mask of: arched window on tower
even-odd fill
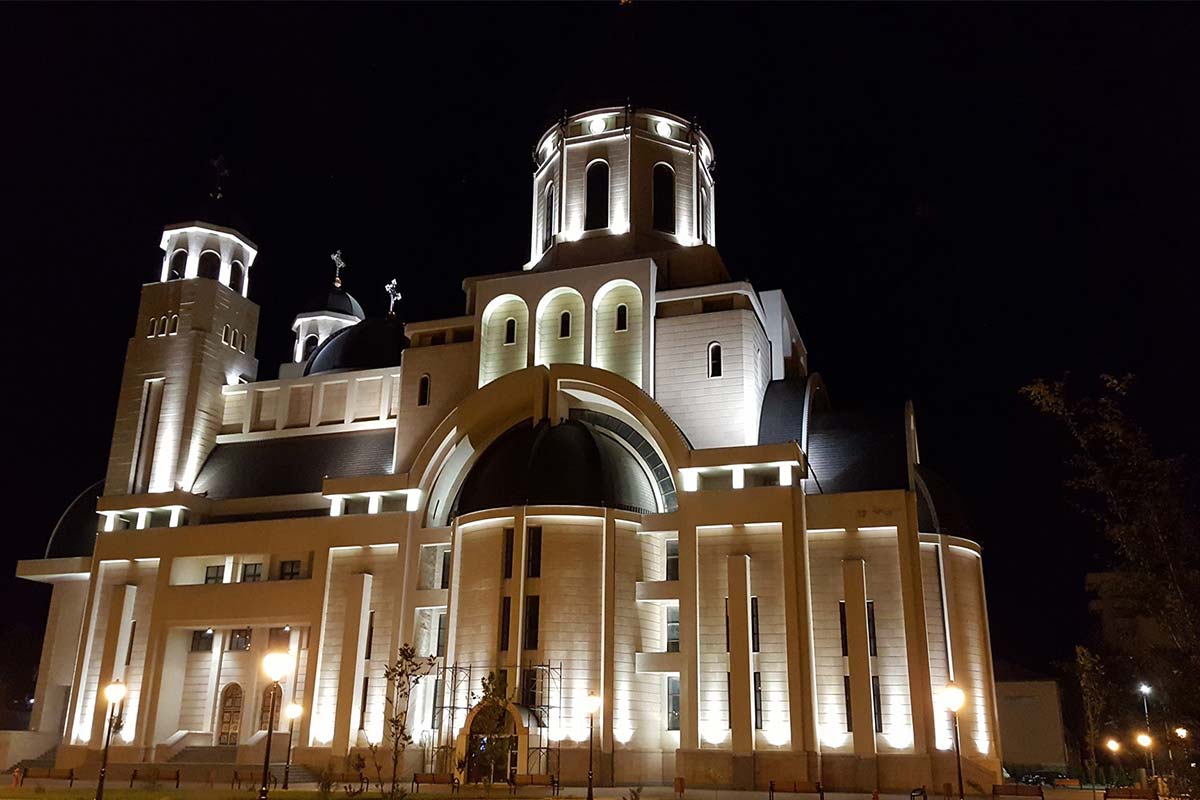
[[[505,333],[504,344],[507,345],[515,344],[516,340],[516,319],[511,317],[506,320],[505,327]]]
[[[187,250],[179,249],[174,252],[171,257],[169,267],[169,279],[181,279],[186,276]]]
[[[246,351],[247,335],[244,331],[241,335],[239,344],[238,348],[241,353],[245,353]]]
[[[317,346],[319,341],[318,335],[311,334],[305,338],[302,351],[302,361],[307,361]]]
[[[562,339],[570,338],[571,334],[571,315],[570,311],[563,311],[560,316],[559,334],[559,338]]]
[[[676,232],[675,211],[675,174],[673,169],[665,163],[659,163],[653,167],[652,186],[653,227],[657,231],[673,234]]]
[[[700,195],[700,236],[702,243],[707,244],[709,241],[709,201],[707,189],[701,188]]]
[[[716,342],[711,342],[708,348],[708,378],[717,378],[722,376],[722,349],[720,344]]]
[[[214,251],[209,250],[202,253],[199,260],[198,277],[213,279],[219,279],[221,259],[220,255]]]
[[[222,335],[222,343],[228,345],[230,341],[230,327],[227,323],[223,328]]]
[[[176,314],[171,316],[169,323],[168,335],[175,335],[178,333],[179,319],[178,315]]]
[[[617,306],[615,318],[615,331],[628,331],[628,306],[623,303]]]
[[[158,318],[153,316],[150,320],[149,330],[146,338],[153,338],[157,335],[158,329]]]
[[[244,265],[239,261],[235,260],[231,262],[230,283],[230,288],[234,291],[240,294],[243,292],[243,288],[245,273]]]
[[[584,230],[590,230],[606,229],[609,225],[609,165],[603,161],[595,161],[587,168],[586,177],[586,208]]]
[[[547,185],[543,198],[542,219],[542,251],[547,250],[552,244],[555,231],[556,211],[554,184],[552,182]]]
[[[417,406],[428,406],[430,401],[430,391],[431,385],[430,376],[426,374],[421,376],[418,385]]]
[[[229,343],[233,349],[237,349],[240,333],[238,329],[233,329]]]
[[[168,319],[165,315],[160,317],[157,329],[157,336],[167,336]]]

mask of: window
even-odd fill
[[[251,644],[251,629],[247,628],[231,630],[227,650],[232,651],[249,651]]]
[[[146,338],[153,338],[157,335],[158,325],[158,318],[153,316],[150,320],[149,330]]]
[[[652,177],[652,194],[653,228],[658,231],[672,234],[676,232],[675,213],[675,174],[672,168],[664,162],[654,165]]]
[[[364,675],[360,695],[359,724],[358,728],[361,732],[365,730],[365,726],[369,689],[369,676]]]
[[[222,343],[228,345],[230,340],[230,327],[227,323],[223,328],[222,335]]]
[[[206,630],[194,630],[192,636],[190,652],[211,652],[213,648],[213,643],[214,635],[211,628]]]
[[[521,704],[531,708],[537,705],[538,685],[538,670],[525,667],[522,671],[520,699]]]
[[[670,605],[665,608],[666,626],[666,652],[679,652],[680,648],[679,635],[679,609],[678,605]]]
[[[539,525],[527,529],[528,538],[527,547],[527,562],[526,577],[535,578],[540,576],[542,541],[542,529]]]
[[[428,406],[430,401],[430,375],[422,375],[419,380],[417,398],[417,406]]]
[[[239,337],[239,331],[235,328],[232,332],[230,339],[229,344],[233,349],[237,349],[238,345]]]
[[[848,642],[846,612],[846,605],[845,601],[839,601],[839,616],[841,644],[841,655],[848,658]]]
[[[510,345],[515,344],[516,340],[516,319],[511,317],[506,320],[505,327],[505,332],[504,345]]]
[[[243,332],[241,335],[239,343],[238,348],[240,352],[244,353],[246,352],[247,334]]]
[[[273,652],[282,652],[290,650],[291,638],[291,629],[289,625],[281,628],[271,628],[268,632],[268,651]]]
[[[568,311],[564,311],[560,314],[559,327],[559,339],[565,339],[571,337],[571,313]]]
[[[700,192],[700,233],[702,243],[707,244],[709,240],[709,235],[708,230],[709,226],[708,219],[709,214],[708,207],[708,194],[706,189],[702,188]]]
[[[881,696],[880,679],[878,675],[872,675],[872,695],[874,722],[875,733],[883,733],[883,722],[881,714]]]
[[[245,272],[243,265],[240,261],[235,260],[231,262],[230,281],[230,288],[241,295],[243,291]]]
[[[447,613],[443,611],[438,614],[436,647],[435,656],[444,657],[446,653],[447,639]]]
[[[158,325],[158,331],[157,335],[160,337],[166,336],[168,331],[168,319],[166,315],[160,317]]]
[[[451,550],[448,548],[442,552],[441,566],[440,583],[439,588],[448,590],[450,581],[451,559]]]
[[[176,314],[171,316],[170,320],[169,325],[168,335],[175,335],[178,333],[179,319],[178,315]]]
[[[131,491],[136,494],[148,492],[151,469],[161,414],[162,400],[165,381],[161,379],[151,379],[144,382],[140,429],[136,446],[138,452],[134,461]]]
[[[512,579],[512,572],[514,549],[514,537],[515,533],[513,528],[504,528],[504,552],[502,561],[503,569],[503,579]]]
[[[243,583],[254,582],[258,582],[262,580],[262,562],[256,563],[243,563],[242,568],[241,580]]]
[[[433,699],[434,706],[432,711],[431,730],[440,730],[441,726],[441,712],[443,707],[441,701],[443,682],[441,678],[434,678]]]
[[[753,677],[754,703],[754,728],[760,731],[763,727],[763,712],[762,689],[762,683],[761,672],[754,672]]]
[[[535,595],[526,597],[525,616],[525,634],[524,649],[529,650],[536,650],[538,646],[539,597]]]
[[[543,197],[542,222],[542,244],[541,248],[543,251],[549,248],[553,242],[556,212],[554,184],[550,182],[545,191]]]
[[[586,170],[585,211],[584,230],[598,230],[607,228],[609,224],[609,165],[603,161],[595,161]]]
[[[708,352],[708,378],[717,378],[722,376],[722,359],[721,344],[714,342],[709,345]]]
[[[302,360],[306,362],[313,352],[317,347],[319,342],[319,337],[316,335],[309,335],[304,340],[302,351]]]
[[[374,627],[375,625],[375,610],[369,610],[367,631],[363,657],[366,660],[370,660],[372,656]]]
[[[509,646],[509,640],[511,628],[511,596],[504,596],[501,603],[498,650],[503,651],[507,651]]]
[[[759,621],[759,605],[757,596],[751,596],[751,636],[752,652],[756,653],[760,651]]]
[[[869,655],[872,657],[878,656],[875,620],[875,614],[874,601],[866,601],[869,642]]]
[[[853,729],[852,704],[851,695],[851,681],[849,675],[844,675],[843,686],[844,703],[846,722],[846,731],[852,733]]]
[[[670,731],[680,731],[680,680],[678,676],[668,676],[666,682],[667,704],[667,723],[666,728]]]
[[[286,560],[280,562],[280,569],[279,580],[293,580],[300,579],[301,575],[301,562],[298,560]]]
[[[205,574],[204,585],[224,583],[224,565],[210,565],[205,568]]]
[[[183,279],[186,273],[187,251],[182,249],[176,251],[172,254],[169,266],[169,279]]]
[[[615,319],[615,331],[620,332],[628,330],[628,306],[624,303],[617,305]]]
[[[666,543],[665,579],[668,581],[677,581],[679,578],[679,541],[675,539],[665,541]]]
[[[219,254],[210,250],[202,253],[200,257],[197,276],[201,278],[215,279],[219,279],[220,274],[221,258]]]
[[[131,620],[127,649],[124,662],[125,666],[129,666],[132,661],[133,650],[136,633],[136,628],[137,624],[136,620]]]

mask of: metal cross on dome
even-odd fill
[[[389,316],[394,316],[394,306],[397,301],[401,299],[401,294],[397,287],[397,281],[394,277],[384,288],[389,297],[389,308],[388,312]]]
[[[342,257],[342,254],[339,248],[335,253],[330,255],[331,260],[335,263],[335,277],[334,284],[335,288],[341,288],[342,282],[340,276],[341,271],[345,268],[346,265]]]

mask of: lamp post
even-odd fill
[[[1151,693],[1152,689],[1150,685],[1141,682],[1138,688],[1143,700],[1143,705],[1144,717],[1147,731],[1151,730],[1150,721],[1148,711],[1148,697]],[[1149,772],[1150,776],[1156,773],[1153,754],[1150,748],[1151,742],[1143,745],[1145,750]],[[1139,745],[1141,745],[1141,737],[1139,734],[1138,741]],[[1148,732],[1145,738],[1150,739]]]
[[[587,699],[587,707],[589,719],[589,748],[587,800],[593,800],[593,781],[594,777],[593,766],[594,736],[594,714],[600,710],[601,702],[600,696],[591,692]]]
[[[961,688],[957,687],[954,683],[949,683],[942,691],[942,701],[945,707],[952,713],[953,721],[953,739],[956,762],[958,785],[958,794],[959,800],[963,800],[964,796],[959,733],[958,713],[965,701],[965,695]]]
[[[272,682],[270,689],[270,700],[262,778],[259,796],[259,800],[267,800],[268,795],[271,742],[274,727],[275,709],[275,700],[277,692],[281,692],[280,682],[292,669],[292,657],[286,652],[270,652],[265,655],[262,662],[263,671]]]
[[[294,727],[295,722],[303,713],[303,708],[299,703],[292,702],[287,705],[284,710],[284,715],[289,719],[287,754],[285,765],[284,779],[282,788],[286,791],[289,787],[290,767],[290,761],[292,753],[292,747]]]
[[[96,795],[96,800],[103,800],[104,786],[112,731],[118,723],[117,710],[126,695],[126,686],[118,680],[111,683],[104,688],[104,695],[109,704],[108,720],[106,725],[101,768],[99,774]]]

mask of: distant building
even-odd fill
[[[995,664],[996,676],[996,691],[1000,736],[1005,765],[1010,768],[1025,767],[1044,769],[1065,769],[1068,763],[1068,756],[1062,712],[1060,688],[1058,682],[1019,666],[997,659]]]
[[[480,777],[475,699],[482,675],[498,670],[512,691],[509,771],[586,779],[590,692],[601,698],[594,722],[599,782],[765,787],[767,780],[822,780],[829,789],[905,789],[954,781],[951,716],[936,699],[952,678],[968,698],[959,715],[966,779],[984,787],[999,776],[1000,750],[980,547],[939,521],[939,496],[919,458],[912,408],[878,419],[833,411],[784,295],[732,280],[717,248],[713,145],[698,128],[667,112],[606,107],[570,117],[546,131],[534,148],[529,260],[517,270],[466,279],[463,316],[403,324],[394,316],[370,318],[339,282],[294,316],[294,355],[274,379],[260,379],[256,357],[259,307],[249,299],[258,247],[239,231],[197,221],[165,228],[160,280],[146,285],[127,353],[104,488],[83,493],[55,530],[44,559],[21,562],[18,575],[54,586],[28,750],[58,744],[57,764],[94,771],[105,736],[103,686],[118,678],[128,685],[114,763],[253,765],[266,742],[271,692],[258,664],[268,651],[285,650],[295,659],[280,700],[301,703],[294,759],[315,769],[337,763],[383,737],[387,665],[403,641],[436,660],[436,670],[413,694],[406,771],[450,771],[463,758],[468,781]],[[860,324],[850,298],[820,298],[846,304],[846,324]],[[282,760],[286,734],[280,732],[271,750]],[[457,269],[441,262],[406,269]]]

